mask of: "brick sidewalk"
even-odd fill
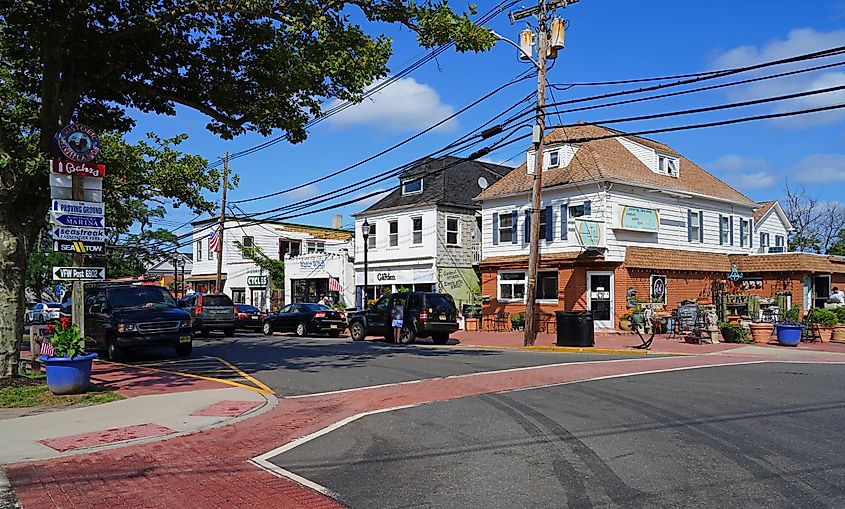
[[[18,498],[25,508],[60,507],[224,507],[309,508],[338,507],[336,502],[289,480],[275,476],[250,464],[248,460],[348,417],[367,411],[446,400],[501,391],[641,372],[755,362],[757,358],[736,353],[729,356],[700,356],[633,358],[621,361],[589,362],[526,368],[421,381],[417,383],[368,388],[340,393],[281,400],[275,409],[254,418],[221,428],[162,441],[53,460],[7,466],[7,472]]]
[[[127,397],[224,388],[230,387],[230,385],[206,379],[190,377],[128,365],[95,360],[92,367],[91,382],[104,388],[114,390]]]

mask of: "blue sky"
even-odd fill
[[[707,3],[615,0],[584,0],[558,13],[571,23],[566,35],[566,46],[549,75],[549,82],[560,83],[624,79],[687,73],[751,64],[845,44],[845,1],[818,1],[801,3],[715,0]],[[295,146],[283,142],[233,162],[232,169],[241,176],[239,187],[229,194],[233,201],[295,186],[358,161],[429,126],[527,69],[527,64],[518,61],[514,47],[500,43],[489,52],[460,54],[450,50],[372,99],[314,127],[307,141]],[[773,120],[651,136],[673,147],[752,198],[760,201],[781,197],[786,178],[829,201],[842,201],[845,188],[845,113],[835,112],[777,121]],[[536,83],[529,80],[513,86],[460,116],[454,121],[400,149],[335,179],[278,197],[243,205],[248,212],[270,209],[346,186],[439,149],[536,89]],[[707,106],[845,84],[844,66],[797,77],[661,100],[550,117],[549,123],[588,121]],[[191,136],[182,148],[213,160],[225,151],[235,152],[265,141],[261,136],[247,135],[225,142],[204,130],[205,117],[182,107],[174,118],[135,114],[138,124],[129,139],[136,139],[151,131],[167,136],[184,132]],[[707,114],[612,125],[623,130],[650,129],[845,102],[845,94],[839,92],[813,98]],[[408,31],[384,24],[367,26],[371,32],[384,32],[394,38],[393,70],[425,54]],[[350,214],[365,208],[364,203],[299,218],[295,221],[328,226],[332,213],[343,213],[346,225],[351,225]],[[621,89],[608,87],[579,87],[553,93],[557,101]],[[524,24],[511,25],[503,12],[487,26],[515,41]],[[525,145],[516,144],[490,155],[488,160],[522,162]],[[193,217],[187,210],[175,209],[160,226],[171,227]],[[479,12],[485,12],[499,1],[479,2]],[[373,186],[368,191],[399,185],[396,181]],[[349,193],[349,199],[365,192]],[[834,58],[817,63],[835,62]]]

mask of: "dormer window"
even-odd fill
[[[662,155],[658,154],[658,171],[659,173],[674,177],[679,177],[679,159],[670,156]]]
[[[422,178],[417,178],[419,179],[410,180],[402,183],[402,195],[408,195],[421,193],[423,189],[423,182]]]
[[[558,167],[559,165],[559,154],[560,154],[559,150],[555,150],[550,152],[549,165],[549,167]]]

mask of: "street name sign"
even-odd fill
[[[106,174],[106,165],[98,164],[59,160],[51,160],[51,172],[61,174],[72,175],[86,177],[103,178]]]
[[[105,243],[105,234],[103,228],[85,228],[63,227],[58,227],[51,231],[54,240],[75,241],[92,242]]]
[[[53,280],[78,281],[103,281],[105,278],[105,267],[53,267]]]
[[[63,200],[53,199],[51,210],[54,215],[65,214],[70,214],[78,216],[104,217],[104,205],[101,203],[80,201],[68,200]]]
[[[53,240],[53,252],[90,254],[105,254],[105,243],[103,242],[70,241],[60,240]]]
[[[101,216],[97,217],[85,216],[81,216],[68,214],[54,215],[53,218],[53,223],[64,226],[96,228],[104,228],[104,218]]]

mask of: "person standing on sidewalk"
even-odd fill
[[[401,343],[400,339],[404,321],[404,307],[400,300],[394,300],[391,309],[391,313],[392,325],[394,333],[394,342],[398,344]]]

